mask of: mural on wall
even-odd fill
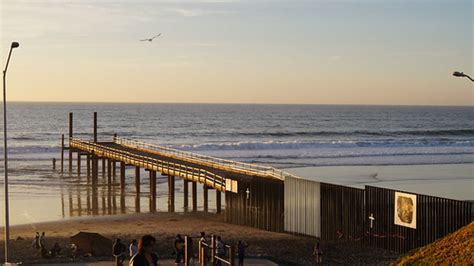
[[[412,194],[405,193],[399,192],[395,192],[394,220],[394,223],[397,225],[408,227],[416,229],[416,208],[417,206],[416,195]]]

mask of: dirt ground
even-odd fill
[[[193,236],[196,250],[199,232],[204,231],[208,235],[220,235],[226,244],[236,244],[238,240],[245,240],[249,245],[246,253],[247,257],[260,258],[265,258],[282,265],[310,265],[313,261],[312,253],[316,238],[271,232],[248,227],[224,223],[222,215],[197,212],[199,213],[155,213],[81,218],[62,221],[11,227],[10,262],[21,262],[25,265],[36,263],[71,262],[71,258],[42,259],[31,245],[36,232],[46,232],[46,244],[51,247],[57,242],[62,248],[70,244],[69,238],[80,231],[97,232],[113,240],[118,237],[127,243],[132,239],[138,239],[145,234],[150,234],[157,238],[157,253],[161,259],[172,258],[174,236],[177,234]],[[396,260],[398,254],[389,251],[367,247],[358,242],[347,243],[341,242],[322,242],[323,264],[388,264]],[[91,261],[110,260],[113,256],[98,258],[82,258],[78,261]],[[3,238],[0,247],[0,255],[2,262],[4,257]]]

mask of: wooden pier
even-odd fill
[[[73,134],[73,114],[69,113],[69,133],[68,144],[66,148],[63,134],[62,141],[61,172],[64,172],[64,151],[68,150],[68,171],[72,174],[74,157],[76,158],[77,176],[81,177],[82,159],[86,159],[87,178],[92,182],[92,195],[97,195],[97,186],[100,173],[108,185],[112,185],[118,179],[122,196],[127,186],[134,185],[137,202],[141,191],[140,185],[142,179],[146,177],[140,175],[141,169],[149,172],[150,196],[150,210],[156,210],[157,175],[166,176],[168,188],[168,212],[175,212],[175,183],[177,178],[183,180],[183,208],[197,211],[197,185],[202,186],[203,210],[209,211],[209,190],[215,190],[216,213],[221,213],[222,197],[221,193],[225,193],[225,217],[228,222],[249,225],[267,230],[278,231],[283,231],[283,183],[286,173],[271,167],[249,164],[187,152],[119,137],[115,134],[109,141],[99,141],[97,127],[97,112],[93,116],[92,138],[88,140],[75,138]],[[135,176],[133,184],[126,184],[126,167],[134,167]],[[92,197],[92,209],[100,204]],[[191,207],[188,200],[190,182],[191,184]],[[135,208],[140,208],[138,203]]]

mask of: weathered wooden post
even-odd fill
[[[93,135],[94,143],[97,143],[97,112],[94,112],[93,115]]]
[[[121,191],[124,191],[125,189],[125,162],[120,162],[120,183]]]
[[[185,179],[184,178],[183,183],[184,188],[183,191],[184,202],[183,205],[185,213],[187,210],[188,212],[188,187],[189,187],[188,185],[189,181]]]
[[[113,184],[115,184],[116,176],[116,161],[114,160],[112,160],[112,178]]]
[[[192,209],[194,212],[197,211],[197,182],[193,181],[192,184]]]
[[[217,188],[215,189],[216,195],[216,213],[219,214],[221,213],[221,193]]]
[[[216,261],[215,257],[216,251],[216,237],[213,235],[211,235],[211,241],[209,249],[210,249],[211,263],[213,265],[215,265]]]
[[[174,203],[175,195],[175,177],[172,175],[168,175],[168,186],[169,190],[168,197],[168,212],[174,212],[175,208],[175,201]]]
[[[80,178],[81,172],[81,153],[79,150],[77,153],[77,173]]]
[[[203,266],[204,264],[205,259],[204,256],[205,253],[203,251],[203,245],[201,240],[199,240],[198,243],[198,264],[199,266]]]
[[[104,158],[106,157],[102,158],[102,176],[105,180],[106,174],[106,158]]]
[[[72,172],[72,154],[73,152],[71,146],[71,140],[73,136],[73,114],[71,111],[69,114],[69,142],[68,140],[69,146],[69,150],[68,148],[69,154],[69,172]]]
[[[140,167],[136,166],[135,169],[135,182],[136,194],[139,195],[140,193]]]
[[[107,178],[108,176],[107,183],[109,187],[112,183],[112,163],[111,159],[108,159],[107,162]]]
[[[64,134],[62,134],[61,139],[61,174],[63,174],[64,170]]]
[[[184,265],[187,266],[189,265],[189,256],[190,254],[188,253],[189,249],[189,237],[186,235],[185,234],[184,240],[185,244],[184,242]]]
[[[91,154],[92,164],[92,210],[93,214],[98,214],[98,185],[98,159],[96,155],[95,156],[94,151],[93,150]]]
[[[90,181],[91,173],[91,156],[92,155],[88,154],[86,156],[86,166],[87,178],[88,182]]]
[[[152,212],[156,211],[156,171],[152,170],[149,171],[150,183],[150,211]]]
[[[208,210],[208,189],[207,185],[204,184],[203,187],[203,202],[204,200],[203,205],[204,211],[207,212]]]
[[[234,255],[235,251],[234,250],[234,246],[230,245],[229,250],[229,264],[230,266],[234,266],[235,264],[235,260]]]

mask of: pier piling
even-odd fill
[[[216,194],[216,213],[219,214],[221,213],[221,192],[219,190],[215,190]]]
[[[151,170],[149,171],[150,183],[150,211],[152,212],[156,211],[156,171]]]
[[[64,134],[62,134],[61,139],[61,174],[63,174],[64,170]]]
[[[77,174],[80,178],[81,172],[81,153],[79,152],[77,152]]]
[[[90,181],[91,173],[91,156],[92,155],[88,154],[86,156],[86,166],[87,178],[88,182]]]
[[[183,181],[183,198],[184,196],[183,205],[184,211],[187,211],[188,209],[188,190],[189,186],[188,185],[189,181],[185,179]]]
[[[168,212],[174,212],[175,210],[175,176],[171,175],[169,175],[168,178],[168,189],[169,187],[168,196]]]
[[[94,112],[93,115],[93,135],[94,143],[97,143],[97,112]]]
[[[120,183],[121,191],[124,191],[125,189],[125,162],[120,162]]]
[[[69,153],[69,171],[71,174],[72,170],[72,154],[73,152],[71,147],[70,142],[73,137],[73,114],[71,111],[69,114],[69,145],[68,149]]]
[[[194,181],[192,181],[192,209],[194,212],[197,211],[197,183]]]
[[[140,167],[136,166],[135,169],[135,184],[136,194],[139,195],[140,193]]]
[[[204,211],[207,212],[208,210],[208,189],[207,185],[204,184],[203,187],[203,202],[204,200],[203,205]]]

